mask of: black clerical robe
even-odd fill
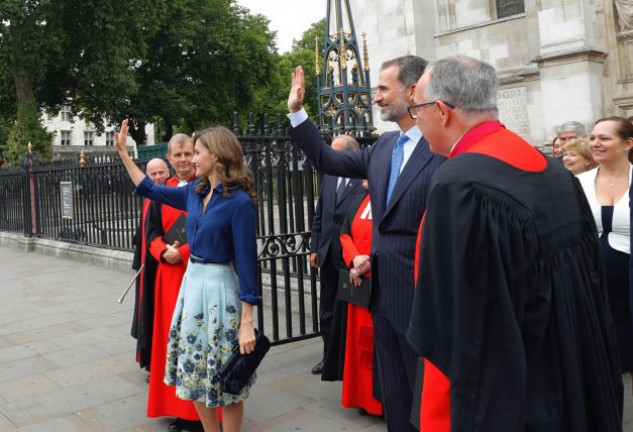
[[[578,181],[556,161],[545,157],[526,142],[495,121],[477,126],[465,135],[451,154],[451,159],[438,168],[432,181],[423,228],[418,278],[408,338],[425,363],[420,415],[420,430],[424,432],[505,432],[520,431],[547,432],[620,431],[622,418],[622,384],[613,322],[609,311],[597,233],[590,209]]]
[[[143,266],[142,270],[135,282],[135,301],[131,331],[131,335],[137,340],[136,359],[140,367],[150,371],[154,316],[154,289],[155,279],[158,263],[148,252],[148,246],[146,232],[147,215],[151,200],[145,199],[142,205],[140,223],[134,236],[133,242],[134,246],[133,269],[138,270]]]

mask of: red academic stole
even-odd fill
[[[360,204],[352,222],[350,226],[350,233],[341,234],[340,237],[344,262],[349,264],[356,255],[369,255],[371,248],[371,239],[372,221],[371,204],[369,195],[367,195]],[[369,272],[364,276],[369,277]]]

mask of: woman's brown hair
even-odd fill
[[[611,121],[616,123],[616,134],[623,140],[633,138],[633,124],[625,118],[617,116],[612,116],[599,119],[594,123],[597,124],[606,121]]]
[[[254,184],[252,172],[245,163],[243,157],[242,146],[234,133],[225,127],[221,126],[216,126],[199,132],[195,132],[193,136],[194,144],[198,141],[214,155],[218,158],[213,168],[218,179],[223,184],[224,188],[222,195],[226,197],[232,196],[235,189],[240,188],[244,190],[251,198],[256,205],[257,203],[257,196],[254,190]],[[201,178],[195,189],[196,194],[201,194],[209,183],[208,178]]]

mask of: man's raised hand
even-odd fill
[[[304,72],[301,66],[297,66],[295,70],[292,74],[292,84],[288,99],[288,109],[290,113],[295,113],[301,109],[305,93],[305,85]]]

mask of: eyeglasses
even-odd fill
[[[417,115],[418,110],[427,106],[433,105],[437,102],[441,102],[443,103],[450,108],[454,110],[455,106],[449,103],[443,101],[437,100],[434,101],[420,104],[419,104],[407,107],[407,110],[410,116],[414,120],[418,118],[418,113]]]

